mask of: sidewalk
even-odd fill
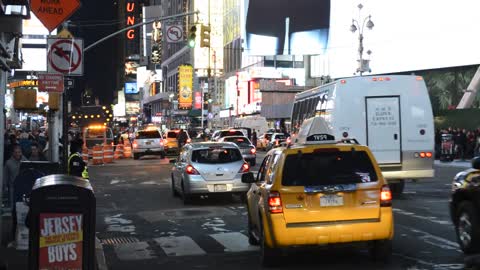
[[[9,270],[14,269],[23,270],[28,268],[28,250],[17,250],[13,247],[7,247],[7,244],[13,241],[13,237],[11,233],[12,229],[11,228],[12,224],[11,215],[6,213],[2,216],[0,216],[2,219],[2,232],[1,230],[3,243],[0,243],[0,270]]]
[[[455,160],[451,162],[442,162],[438,160],[435,160],[434,165],[441,167],[448,167],[467,168],[471,168],[471,160],[463,160],[465,161],[459,160]]]

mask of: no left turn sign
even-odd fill
[[[60,73],[66,75],[75,75],[79,76],[83,75],[83,39],[67,39],[49,38],[47,42],[48,46],[47,59],[47,73]]]
[[[171,43],[175,43],[183,41],[183,34],[182,25],[178,24],[180,25],[173,24],[175,25],[171,25],[167,26],[166,30],[167,32],[166,34],[167,38],[167,42]]]

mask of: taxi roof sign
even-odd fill
[[[332,135],[333,133],[331,128],[325,120],[321,117],[313,117],[305,120],[302,124],[298,133],[295,143],[304,144],[329,143],[335,143],[335,137]]]

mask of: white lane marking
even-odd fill
[[[127,219],[121,218],[122,214],[116,214],[118,215],[110,216],[106,216],[104,219],[105,224],[108,225],[107,230],[107,231],[114,232],[124,232],[128,233],[135,234],[136,227],[134,226],[132,221]]]
[[[414,191],[404,191],[403,194],[415,194],[418,192]]]
[[[139,242],[135,243],[128,243],[116,245],[114,247],[115,252],[117,256],[120,260],[128,261],[135,260],[141,260],[157,258],[158,257],[154,255],[153,250],[149,250],[148,248],[149,246],[147,242]]]
[[[456,251],[462,253],[458,244],[458,243],[449,240],[444,238],[433,235],[427,232],[412,228],[407,226],[399,225],[397,223],[396,227],[401,227],[414,233],[421,235],[417,238],[421,240],[422,240],[426,243],[440,248],[443,249],[455,250]]]
[[[393,212],[397,213],[398,214],[409,216],[420,219],[430,221],[430,222],[442,225],[451,225],[451,221],[439,220],[435,217],[431,216],[421,216],[414,213],[402,210],[397,208],[393,208]]]
[[[231,231],[223,228],[226,226],[226,225],[224,221],[220,218],[216,217],[212,219],[206,219],[206,221],[208,221],[201,225],[202,229],[208,230],[209,229],[213,230],[215,232],[227,232]]]
[[[260,249],[256,246],[252,246],[248,243],[248,239],[244,234],[237,232],[231,232],[229,233],[210,234],[209,236],[213,238],[225,247],[226,247],[225,252],[237,252],[250,251],[254,251]]]
[[[437,264],[429,262],[416,258],[401,254],[397,253],[393,253],[393,255],[399,257],[416,262],[416,263],[428,266],[436,270],[453,270],[464,269],[465,266],[462,264]],[[424,268],[418,268],[417,266],[406,268],[409,270],[417,270],[426,269]]]
[[[190,237],[184,236],[180,236],[176,237],[160,237],[154,239],[160,246],[164,251],[167,256],[178,256],[199,255],[204,255],[207,253],[203,249],[199,247],[197,243],[193,241]]]

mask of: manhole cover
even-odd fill
[[[164,212],[164,216],[179,217],[200,216],[211,214],[211,211],[203,210],[177,210],[175,211],[170,211]]]

